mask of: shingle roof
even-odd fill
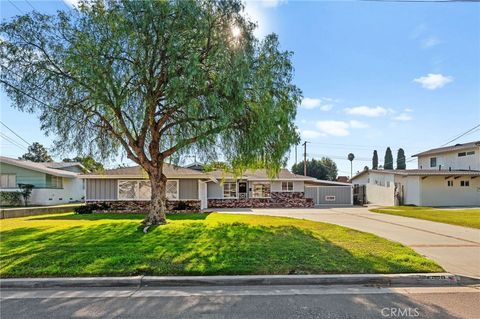
[[[443,147],[431,149],[417,154],[412,155],[412,157],[416,157],[426,155],[442,153],[447,152],[456,151],[473,148],[474,147],[479,147],[480,145],[480,141],[474,141],[472,142]]]
[[[250,180],[270,180],[270,178],[267,169],[256,169],[254,170],[247,170],[240,176],[235,176],[222,170],[217,170],[206,173],[213,176],[218,179],[227,179],[234,178]],[[312,177],[294,174],[287,169],[281,169],[275,179],[284,180],[293,180],[316,181],[318,180]]]
[[[70,178],[74,178],[77,177],[78,173],[63,170],[54,168],[55,164],[61,164],[63,163],[49,162],[34,162],[25,160],[21,160],[2,156],[0,156],[0,162],[3,163],[12,165],[23,168],[48,174],[55,176]],[[71,162],[67,164],[72,164]],[[60,167],[61,165],[57,166]]]
[[[94,173],[82,175],[83,178],[116,178],[120,177],[141,178],[147,178],[146,172],[139,166],[133,166],[129,167],[123,167],[114,169],[110,169],[106,170],[100,174],[98,173]],[[163,167],[163,173],[169,178],[209,178],[209,176],[199,171],[170,164],[165,163]]]
[[[445,170],[423,169],[409,169],[407,170],[365,170],[357,174],[350,179],[353,180],[358,177],[366,173],[370,172],[388,174],[392,174],[404,176],[456,176],[460,175],[467,176],[480,176],[480,171],[474,170]]]

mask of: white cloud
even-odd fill
[[[423,39],[421,44],[422,48],[427,49],[435,46],[441,43],[441,42],[438,38],[434,36],[430,36],[430,37]]]
[[[354,120],[350,120],[349,122],[349,126],[352,128],[359,129],[368,128],[369,126],[368,124],[360,121]]]
[[[329,121],[317,121],[316,126],[319,131],[328,135],[337,136],[348,136],[350,133],[348,129],[349,127],[349,123],[341,121],[327,120]]]
[[[63,0],[64,3],[71,7],[76,7],[78,5],[79,1],[80,0]]]
[[[347,114],[354,115],[358,115],[370,117],[377,117],[387,115],[392,110],[386,110],[388,109],[379,106],[375,107],[363,106],[359,106],[351,108],[347,108],[344,110]]]
[[[273,8],[278,6],[283,3],[286,3],[286,0],[260,0],[262,1],[258,1],[262,4],[262,6],[269,8]],[[248,0],[247,2],[249,2]]]
[[[405,112],[413,112],[413,109],[409,108],[405,108],[404,111]]]
[[[306,109],[311,109],[318,108],[323,111],[330,111],[333,107],[336,100],[329,98],[315,98],[305,97],[302,101],[301,105],[300,106]]]
[[[399,121],[409,121],[413,119],[414,118],[410,115],[406,113],[402,113],[397,116],[393,118],[394,120]]]
[[[301,107],[308,109],[312,109],[320,106],[321,104],[321,100],[319,99],[306,97],[302,100],[301,105]]]
[[[449,76],[445,76],[441,74],[436,74],[430,73],[426,76],[420,77],[413,80],[413,81],[421,84],[423,88],[429,89],[430,90],[434,90],[440,88],[453,81],[453,77]]]
[[[318,131],[312,130],[302,130],[301,133],[302,137],[307,138],[317,138],[321,136],[325,136],[327,134]]]

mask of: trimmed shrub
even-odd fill
[[[74,210],[75,213],[78,214],[89,214],[93,213],[94,209],[93,205],[85,205],[83,206],[75,207]]]
[[[16,191],[12,191],[14,192],[0,192],[0,205],[3,206],[22,206],[22,192]]]

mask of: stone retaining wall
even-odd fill
[[[314,201],[310,198],[305,198],[304,193],[302,192],[272,192],[270,198],[258,198],[236,199],[208,199],[208,208],[309,208],[314,207]]]
[[[129,213],[147,213],[150,207],[150,201],[89,201],[86,205],[95,205],[99,208],[94,209],[95,212],[106,212]],[[179,201],[167,201],[167,210],[171,213],[185,213],[200,212],[201,203],[200,200],[183,200]]]

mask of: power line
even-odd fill
[[[15,3],[10,0],[7,1],[10,2],[20,13],[25,14],[24,11],[19,8]]]
[[[25,147],[17,143],[17,142],[6,135],[4,133],[0,132],[0,136],[7,141],[8,141],[13,144],[12,145],[16,146],[21,149],[25,151],[28,151]]]
[[[0,120],[0,124],[2,124],[4,126],[11,132],[16,136],[19,138],[28,145],[30,146],[30,143],[23,138],[15,132],[4,123]]]
[[[442,147],[453,142],[466,135],[470,132],[474,130],[479,127],[480,127],[480,124],[477,125],[463,133],[451,140],[447,142],[440,146]]]
[[[35,11],[36,9],[30,2],[29,0],[25,0],[30,7]]]

